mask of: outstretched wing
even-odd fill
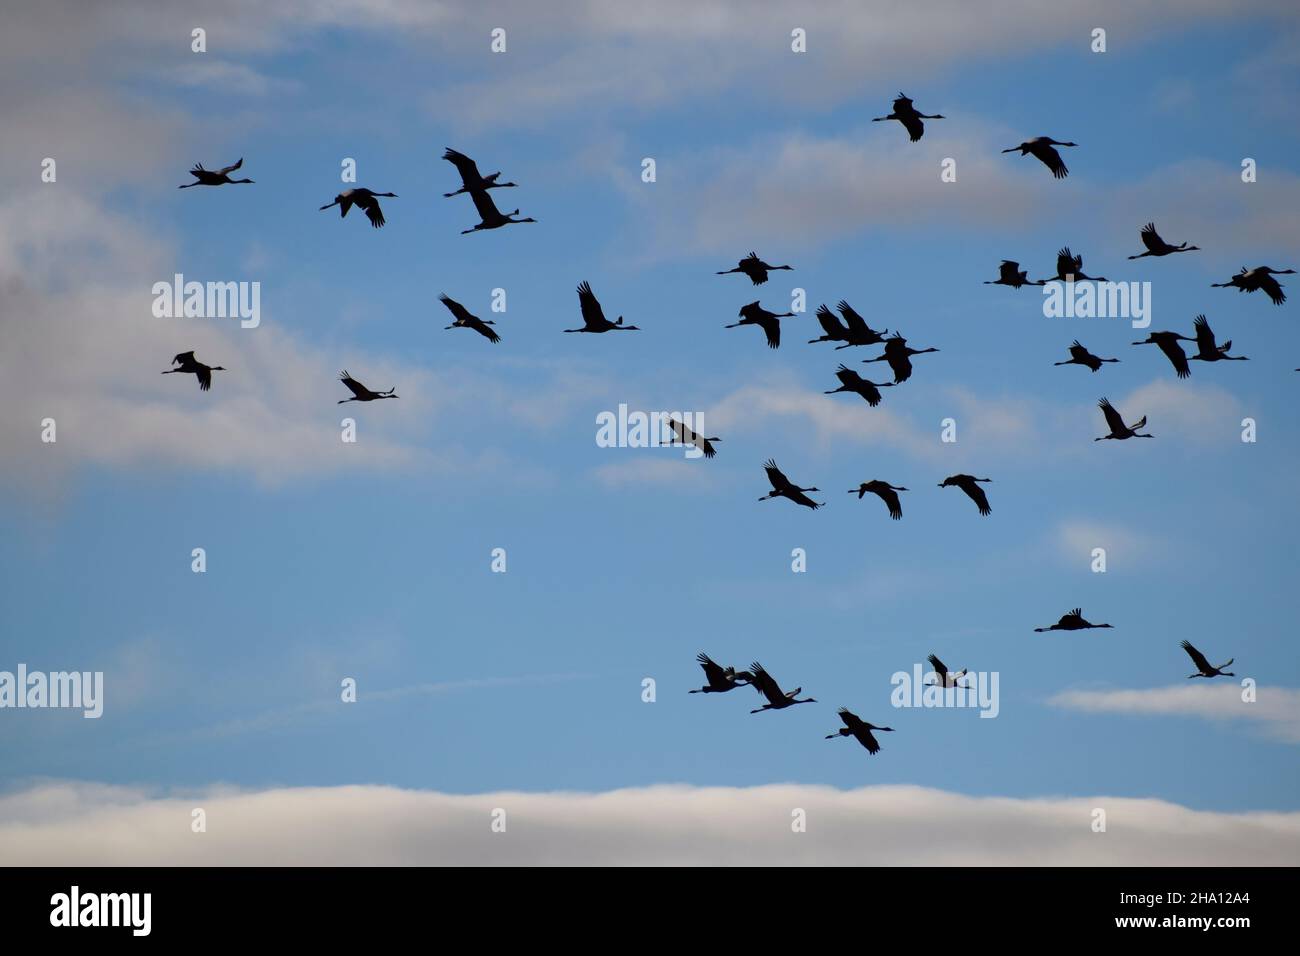
[[[1013,282],[1018,280],[1020,271],[1018,262],[1009,260],[1003,260],[999,266],[1000,280],[1007,282]]]
[[[945,679],[948,672],[946,667],[940,659],[934,654],[930,654],[927,659],[936,673],[942,680]]]
[[[1281,305],[1286,301],[1286,297],[1279,282],[1272,276],[1266,274],[1259,282],[1259,287],[1267,294],[1274,304]]]
[[[960,487],[977,505],[980,514],[986,516],[991,513],[991,508],[984,490],[972,479],[971,481],[963,482]]]
[[[751,662],[750,671],[753,675],[752,686],[771,703],[776,704],[783,703],[784,695],[775,681],[758,662]]]
[[[858,742],[866,749],[868,753],[873,755],[879,752],[880,746],[870,729],[864,726],[860,726],[854,729],[853,735]]]
[[[470,196],[482,221],[486,223],[500,218],[500,214],[487,189],[470,189]]]
[[[195,361],[195,351],[189,351],[187,352],[179,353],[172,359],[172,364],[183,364],[189,362]]]
[[[899,120],[904,127],[908,131],[911,142],[917,142],[922,138],[924,131],[924,125],[921,119],[914,112],[898,113]]]
[[[477,318],[473,315],[458,302],[444,294],[440,294],[439,299],[458,321],[469,322]]]
[[[580,301],[581,314],[587,327],[597,327],[608,324],[601,306],[587,281],[583,281],[577,288]]]
[[[235,171],[241,168],[243,160],[242,156],[236,163],[225,167],[218,171],[218,175],[225,175]]]
[[[1068,169],[1057,150],[1050,145],[1041,143],[1035,145],[1031,151],[1045,164],[1056,178],[1065,178],[1068,174]]]
[[[1174,367],[1178,378],[1186,378],[1190,376],[1190,369],[1187,358],[1178,341],[1162,337],[1158,341],[1158,346]]]
[[[1153,223],[1148,223],[1142,229],[1140,235],[1142,242],[1147,249],[1152,252],[1160,252],[1164,250],[1166,244],[1159,235]]]
[[[872,335],[872,330],[862,317],[844,300],[840,300],[836,307],[844,319],[846,325],[851,332],[864,336]]]
[[[891,519],[898,520],[902,518],[901,503],[897,493],[891,488],[887,487],[877,488],[875,492],[884,502],[887,506]]]
[[[468,186],[479,183],[481,179],[476,163],[469,157],[462,153],[447,146],[441,158],[452,163],[456,168],[462,180],[463,185]]]
[[[723,685],[729,682],[726,671],[706,654],[702,652],[697,655],[697,659],[704,671],[707,680],[710,685]]]
[[[1064,247],[1058,252],[1057,269],[1057,276],[1064,276],[1071,275],[1079,272],[1082,268],[1082,257],[1073,255],[1069,247]]]
[[[777,466],[774,460],[769,459],[764,466],[768,478],[774,490],[779,491],[787,490],[791,487],[790,482]]]
[[[1200,314],[1194,319],[1195,335],[1199,351],[1203,353],[1212,353],[1217,351],[1217,344],[1213,333],[1204,314]]]
[[[489,340],[493,344],[498,343],[501,339],[500,335],[495,332],[489,325],[482,320],[476,317],[471,317],[471,319],[465,324]]]
[[[210,389],[212,379],[211,370],[208,366],[196,362],[197,366],[195,373],[201,390],[206,391]]]
[[[369,390],[363,385],[351,377],[352,376],[345,370],[340,373],[340,380],[356,397],[360,398],[370,393]]]
[[[1186,640],[1183,640],[1180,645],[1186,652],[1193,661],[1198,670],[1207,671],[1213,669],[1203,654]]]
[[[1109,429],[1113,433],[1125,431],[1125,426],[1120,414],[1106,398],[1102,398],[1098,403],[1098,406],[1102,412]]]
[[[816,310],[816,317],[827,335],[833,338],[844,338],[846,329],[839,319],[823,304]]]

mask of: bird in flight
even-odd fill
[[[697,660],[704,671],[707,681],[706,685],[698,689],[689,690],[689,693],[723,693],[753,683],[754,675],[748,671],[737,672],[734,667],[721,667],[706,654],[702,652],[697,655]]]
[[[588,282],[582,281],[577,288],[584,325],[581,329],[563,330],[567,333],[603,333],[611,331],[640,330],[636,325],[623,325],[623,316],[619,316],[616,322],[609,322],[604,315],[601,305],[594,295]]]
[[[734,328],[746,325],[757,325],[764,331],[769,348],[776,349],[780,346],[780,326],[779,319],[785,317],[793,317],[794,313],[774,314],[762,308],[757,300],[742,307],[738,314],[742,317],[740,322],[725,326],[728,328]]]
[[[1081,608],[1076,608],[1066,614],[1062,615],[1058,622],[1047,627],[1034,628],[1035,632],[1062,631],[1069,631],[1094,628],[1112,628],[1111,624],[1092,624],[1082,617]]]
[[[497,182],[501,172],[494,172],[485,177],[481,175],[474,160],[457,150],[447,147],[442,158],[455,166],[462,180],[462,187],[454,192],[443,194],[445,199],[476,190],[486,190],[496,188],[510,188],[518,186],[512,182]]]
[[[840,392],[850,392],[858,394],[872,407],[878,406],[882,399],[879,389],[885,387],[893,387],[896,383],[875,383],[863,378],[855,371],[841,364],[835,374],[842,384],[839,388],[827,391],[823,394],[834,394]]]
[[[1094,441],[1114,439],[1121,440],[1137,437],[1149,438],[1155,436],[1139,433],[1138,429],[1146,426],[1147,420],[1145,415],[1131,426],[1125,425],[1120,414],[1105,397],[1099,400],[1098,405],[1110,430],[1109,434],[1095,438]]]
[[[912,100],[900,91],[892,106],[892,112],[885,116],[873,118],[873,122],[895,120],[900,122],[907,131],[912,142],[920,141],[924,133],[923,119],[940,119],[947,118],[940,114],[928,115],[919,113],[915,108]]]
[[[672,445],[693,445],[702,451],[705,457],[711,459],[716,455],[716,450],[712,443],[722,440],[717,436],[706,438],[699,435],[683,423],[671,417],[667,424],[673,434],[673,438],[665,444]]]
[[[1179,379],[1190,377],[1190,368],[1188,364],[1187,357],[1178,343],[1182,341],[1195,341],[1176,332],[1162,331],[1149,333],[1148,338],[1138,342],[1133,342],[1132,345],[1149,344],[1157,344],[1174,368]]]
[[[166,370],[161,374],[180,373],[187,373],[195,375],[201,390],[206,391],[211,387],[211,372],[219,370],[227,370],[220,366],[209,366],[196,360],[194,350],[177,354],[172,361],[176,368]]]
[[[197,181],[177,186],[182,189],[197,186],[219,186],[225,184],[253,184],[253,180],[247,178],[241,179],[231,179],[228,174],[242,168],[243,158],[235,163],[217,170],[208,170],[201,164],[196,164],[189,172]]]
[[[796,704],[817,701],[812,698],[802,700],[796,699],[802,688],[797,686],[792,692],[784,692],[767,671],[757,662],[752,662],[750,668],[752,679],[751,684],[768,702],[759,708],[751,710],[751,714],[769,710],[783,709]]]
[[[759,285],[767,282],[770,271],[784,270],[792,272],[792,267],[788,265],[771,266],[759,258],[756,252],[752,252],[739,262],[736,268],[717,272],[717,276],[735,273],[741,273],[749,277],[753,285]]]
[[[463,235],[482,230],[497,229],[508,224],[537,223],[535,219],[530,217],[520,218],[513,218],[520,214],[519,208],[505,215],[500,212],[486,189],[478,188],[469,189],[471,198],[480,217],[480,223],[460,233]]]
[[[899,520],[902,516],[901,503],[897,492],[909,490],[905,487],[895,486],[886,481],[876,479],[862,484],[856,489],[851,489],[847,492],[851,494],[856,493],[860,501],[868,491],[878,496],[887,506],[890,517],[894,520]]]
[[[1092,354],[1076,339],[1070,347],[1069,352],[1071,356],[1070,360],[1052,363],[1056,366],[1075,364],[1088,367],[1094,373],[1098,371],[1103,363],[1116,363],[1120,361],[1115,358],[1102,359]]]
[[[1184,639],[1180,645],[1190,657],[1197,668],[1198,672],[1188,676],[1188,679],[1199,677],[1212,678],[1216,676],[1223,676],[1236,677],[1234,673],[1224,671],[1223,668],[1231,665],[1235,659],[1230,659],[1217,666],[1212,666],[1201,652]]]
[[[841,707],[837,712],[842,722],[845,726],[834,733],[826,735],[825,739],[853,736],[871,755],[878,753],[881,748],[871,731],[893,732],[893,728],[877,726],[862,720],[846,708]]]
[[[339,404],[355,401],[366,402],[383,399],[398,398],[395,394],[395,387],[385,391],[376,392],[371,390],[350,376],[345,369],[340,375],[340,380],[353,394],[353,398],[338,401]]]
[[[492,320],[485,321],[469,312],[463,305],[444,294],[440,294],[439,299],[454,316],[454,322],[445,329],[466,328],[474,330],[494,344],[501,340],[499,335],[489,327],[495,324]]]
[[[1140,237],[1147,251],[1127,257],[1132,260],[1150,256],[1161,257],[1175,253],[1190,251],[1199,251],[1199,247],[1191,246],[1184,242],[1176,246],[1170,244],[1161,238],[1156,229],[1154,223],[1150,222],[1141,229]]]
[[[1041,136],[1024,142],[1018,146],[1002,150],[1003,154],[1019,151],[1022,156],[1032,155],[1041,161],[1052,173],[1055,178],[1062,179],[1068,176],[1068,168],[1055,148],[1056,146],[1069,147],[1076,147],[1077,143],[1057,141],[1050,137]]]
[[[836,346],[836,350],[852,346],[856,346],[880,344],[885,342],[884,334],[888,332],[888,328],[878,332],[872,329],[862,317],[844,300],[840,300],[836,307],[843,318],[845,334],[844,339],[845,344]],[[818,308],[819,322],[821,319],[821,312],[826,309],[824,305]],[[827,328],[826,323],[822,321],[823,328]]]
[[[386,222],[377,197],[397,198],[397,194],[390,192],[376,193],[363,186],[345,190],[336,196],[333,202],[321,207],[322,211],[337,205],[341,208],[341,218],[345,218],[353,204],[364,211],[373,228],[382,228]]]
[[[900,384],[908,380],[914,370],[910,360],[911,356],[940,351],[934,347],[918,350],[912,349],[907,344],[906,339],[900,334],[896,333],[885,340],[883,354],[873,359],[863,360],[864,364],[881,361],[887,362],[894,374],[895,384]]]
[[[978,486],[978,482],[991,482],[991,479],[976,477],[964,474],[957,474],[945,478],[938,487],[958,487],[976,504],[981,515],[986,516],[990,514],[991,510],[984,490]]]
[[[1205,315],[1201,314],[1194,319],[1195,337],[1199,351],[1188,359],[1212,362],[1226,360],[1249,360],[1244,356],[1231,356],[1227,354],[1232,345],[1232,340],[1227,340],[1223,345],[1218,345],[1214,334]]]
[[[1281,285],[1273,276],[1296,273],[1294,269],[1277,270],[1267,266],[1259,266],[1249,270],[1245,266],[1225,283],[1212,283],[1210,287],[1234,287],[1243,292],[1252,292],[1263,289],[1275,305],[1281,305],[1287,300]]]
[[[945,688],[966,686],[959,683],[960,679],[969,672],[965,667],[958,673],[951,673],[940,659],[935,654],[930,654],[927,659],[933,668],[936,680],[932,682],[926,682]]]
[[[782,497],[814,510],[824,506],[824,503],[818,503],[809,498],[804,492],[819,491],[817,487],[803,488],[793,485],[779,469],[774,460],[769,459],[764,466],[768,479],[772,486],[773,491],[759,499],[760,502],[771,498]]]
[[[1029,280],[1027,276],[1027,271],[1021,270],[1018,262],[1011,260],[1002,260],[999,267],[999,278],[995,280],[985,280],[983,284],[999,284],[1018,289],[1026,285],[1040,285],[1044,284],[1041,280],[1037,282]]]

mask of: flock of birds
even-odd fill
[[[841,362],[834,374],[840,384],[824,394],[858,394],[872,409],[882,403],[881,389],[900,386],[912,379],[914,356],[940,351],[935,347],[913,348],[899,330],[875,330],[846,300],[839,300],[835,312],[822,303],[814,312],[822,334],[807,343],[835,342],[835,349],[878,345],[883,351],[861,364],[886,363],[894,380],[876,383]],[[473,158],[448,147],[442,156],[459,173],[461,187],[442,196],[469,195],[480,220],[461,235],[537,221],[519,217],[520,209],[502,214],[490,196],[491,189],[517,188],[517,183],[500,181],[500,171],[483,176]],[[1232,340],[1219,343],[1204,314],[1195,317],[1192,337],[1171,331],[1154,331],[1135,345],[1156,344],[1181,380],[1190,376],[1190,362],[1245,361],[1245,355],[1230,355]],[[757,661],[744,671],[720,666],[703,652],[697,656],[708,683],[690,693],[721,693],[750,685],[767,701],[752,714],[816,701],[798,698],[801,688],[786,692]],[[1082,257],[1066,246],[1059,251],[1053,276],[1032,280],[1016,260],[1001,260],[997,278],[984,283],[1018,289],[1055,282],[1108,282],[1105,277],[1084,274]],[[594,334],[640,330],[620,316],[610,322],[588,281],[577,286],[582,325],[563,332]],[[1277,306],[1287,299],[1276,277],[1296,270],[1259,266],[1242,270],[1225,282],[1211,284],[1248,293],[1262,291]],[[356,187],[341,191],[323,210],[338,207],[343,219],[355,205],[377,230],[387,222],[379,199],[397,198],[397,194]],[[1040,135],[1001,152],[1036,157],[1059,181],[1070,173],[1057,147],[1076,148],[1078,144]],[[796,318],[793,312],[769,312],[758,299],[739,308],[739,320],[725,328],[755,326],[763,331],[768,348],[781,347],[781,319]],[[780,497],[815,511],[825,505],[808,497],[819,488],[795,485],[770,458],[763,466],[771,489],[759,502]],[[946,119],[942,114],[920,114],[911,99],[900,92],[889,114],[872,121],[899,121],[914,143],[924,137],[924,121]],[[1148,438],[1145,415],[1130,425],[1106,397],[1097,402],[1109,432],[1094,441]],[[502,340],[491,321],[477,316],[445,294],[438,297],[454,319],[445,329],[470,329],[494,345]],[[880,750],[873,732],[893,730],[866,722],[844,707],[838,711],[843,726],[826,738],[853,736],[872,755]],[[1150,221],[1138,233],[1145,251],[1127,257],[1131,260],[1200,251],[1186,240],[1176,245],[1165,241]],[[910,489],[874,478],[847,492],[861,499],[869,492],[881,499],[893,521],[903,518],[899,493]],[[717,275],[743,274],[756,287],[767,283],[772,272],[793,270],[791,264],[771,265],[752,251],[732,268],[718,271]],[[992,479],[957,473],[939,482],[939,488],[956,487],[972,500],[983,517],[992,513],[983,485]],[[197,164],[190,172],[195,180],[178,188],[254,183],[252,179],[230,177],[244,165],[242,160],[214,171]],[[693,445],[713,459],[719,436],[701,437],[681,421],[670,419],[666,444]],[[194,374],[202,391],[211,389],[212,372],[226,369],[204,364],[190,351],[175,355],[168,373]],[[397,399],[396,388],[372,390],[344,370],[339,379],[352,395],[338,403]],[[1081,365],[1094,373],[1119,358],[1097,356],[1076,339],[1068,348],[1070,358],[1054,365]],[[1111,624],[1091,624],[1077,607],[1038,632],[1109,628]],[[1224,670],[1233,660],[1215,667],[1186,640],[1181,645],[1198,669],[1189,677],[1235,676]],[[935,654],[929,657],[937,686],[958,687],[968,671],[951,672]],[[1195,354],[1185,353],[1182,342],[1195,343]]]

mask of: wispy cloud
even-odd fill
[[[1234,683],[1212,684],[1207,683],[1146,689],[1104,690],[1074,690],[1061,692],[1050,698],[1049,703],[1059,707],[1096,713],[1141,714],[1195,717],[1212,720],[1233,720],[1253,722],[1267,735],[1289,743],[1300,743],[1300,689],[1266,686],[1256,688],[1257,699],[1250,702],[1243,701],[1243,688]]]

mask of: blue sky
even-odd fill
[[[358,31],[309,6],[297,22],[241,5],[208,26],[208,53],[187,52],[192,15],[169,13],[135,36],[91,17],[69,42],[81,61],[65,68],[37,58],[63,13],[34,14],[10,68],[23,100],[10,106],[3,189],[5,495],[0,505],[0,668],[105,670],[106,715],[7,711],[0,720],[0,761],[13,788],[45,777],[167,789],[381,784],[454,793],[613,789],[673,782],[701,786],[913,784],[969,795],[1155,797],[1203,811],[1297,810],[1297,661],[1286,625],[1294,605],[1300,282],[1286,305],[1209,286],[1245,266],[1299,267],[1295,14],[1267,2],[1239,18],[1197,6],[1172,30],[1157,10],[1035,11],[1016,29],[944,6],[945,27],[925,43],[925,20],[877,29],[859,13],[724,15],[724,25],[592,13],[568,31],[508,5],[481,16],[393,7]],[[1201,366],[1183,383],[1126,319],[1045,319],[1040,290],[986,286],[1002,257],[1049,276],[1060,245],[1083,253],[1088,272],[1153,283],[1153,328],[1189,332],[1198,312],[1250,362]],[[1152,690],[1188,684],[1182,638],[1258,681],[1270,718],[1202,718],[1186,700],[1167,713],[1094,712],[1049,702],[1062,691]],[[815,305],[841,300],[932,353],[874,410],[853,396],[826,396],[836,367],[879,352],[816,345]],[[935,652],[952,666],[1000,673],[1001,713],[891,709],[889,677]],[[595,415],[619,406],[703,412],[706,433],[723,436],[715,460],[683,461],[679,450],[597,448]],[[172,276],[262,282],[262,325],[151,317],[149,287]],[[755,659],[820,703],[751,717],[756,695],[696,696],[698,650],[739,666]],[[539,223],[461,237],[476,218],[441,150],[450,144],[521,185],[496,197]],[[358,160],[358,184],[396,193],[381,231],[329,210],[345,156]],[[747,301],[786,312],[796,286],[809,300],[773,353],[755,329],[724,330]],[[896,730],[873,759],[846,741],[825,742],[840,705]],[[577,337],[577,282],[644,332]],[[1103,394],[1132,419],[1147,414],[1154,442],[1096,443]],[[1075,141],[1059,183],[1035,160],[997,152],[1038,134]],[[766,457],[830,504],[815,513],[763,496]],[[221,166],[242,156],[255,185],[178,191],[192,162]],[[184,376],[159,377],[172,354],[189,349],[228,369],[204,395]],[[499,325],[500,345],[444,327],[443,291]],[[874,477],[908,486],[901,523],[844,491]],[[936,120],[918,145],[882,116],[900,88]],[[755,289],[742,276],[714,276],[750,250],[796,268]],[[1146,220],[1199,253],[1129,262]],[[989,518],[939,480],[960,471],[991,477]],[[338,407],[340,368],[402,401]],[[1033,634],[1075,605],[1111,631]],[[1056,368],[1074,337],[1120,365]],[[360,423],[357,446],[337,440],[344,414]],[[39,444],[43,416],[60,421],[57,446]],[[493,25],[508,28],[508,53],[487,52]],[[789,52],[789,28],[809,29],[808,53]],[[1108,52],[1089,52],[1090,27],[1108,28]],[[360,702],[338,702],[341,678],[358,680]],[[59,160],[57,184],[38,181],[43,156]],[[1090,572],[1090,548],[1108,548],[1108,572]],[[494,547],[508,549],[508,574],[489,573]],[[1239,181],[1244,156],[1259,162],[1259,182]],[[190,573],[193,547],[207,549],[208,573]],[[808,573],[790,572],[791,548],[807,550]],[[640,182],[641,158],[656,158],[658,182]],[[958,420],[957,444],[938,441],[945,417]],[[506,289],[508,311],[490,316],[489,294]],[[945,157],[957,160],[957,183],[938,180]],[[1258,422],[1258,442],[1239,440],[1245,416]],[[657,680],[657,702],[641,702],[642,678]]]

